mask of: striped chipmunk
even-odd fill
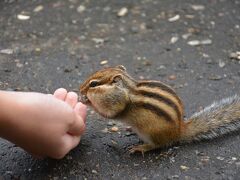
[[[112,119],[117,119],[131,126],[133,130],[144,142],[144,144],[134,146],[130,149],[130,153],[139,152],[143,153],[154,149],[168,146],[177,143],[197,141],[207,139],[212,139],[217,137],[240,129],[240,97],[236,95],[217,102],[192,115],[189,119],[185,120],[183,118],[184,111],[182,102],[173,89],[160,81],[146,80],[137,81],[128,74],[124,66],[121,65],[100,70],[93,74],[80,86],[81,100],[84,104],[90,105],[97,112],[104,117]]]

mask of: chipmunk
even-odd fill
[[[119,66],[108,68],[98,71],[90,76],[80,87],[80,91],[83,103],[92,106],[94,110],[104,117],[114,119],[118,119],[132,127],[139,137],[143,140],[145,144],[134,146],[130,149],[130,153],[139,152],[143,153],[155,149],[171,145],[178,142],[188,142],[197,141],[205,139],[211,139],[240,129],[240,97],[236,95],[214,103],[201,111],[194,114],[187,120],[183,119],[184,110],[182,102],[173,89],[167,85],[159,81],[147,80],[138,81],[134,79],[126,72],[126,68],[120,64]]]

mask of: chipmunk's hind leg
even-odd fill
[[[129,151],[131,155],[132,154],[137,152],[141,152],[144,157],[144,153],[152,150],[158,148],[154,145],[150,144],[141,144],[143,145],[138,145],[130,147]]]

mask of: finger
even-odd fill
[[[74,110],[76,113],[77,114],[81,117],[82,117],[82,118],[85,124],[87,111],[87,106],[83,104],[80,102],[78,102],[74,108]]]
[[[78,95],[74,92],[71,92],[67,93],[65,100],[65,102],[71,106],[73,108],[76,104],[78,99]]]
[[[61,100],[65,100],[67,94],[67,90],[63,88],[60,88],[56,90],[53,94],[54,97]]]
[[[82,136],[73,136],[68,134],[67,133],[64,137],[66,152],[67,153],[78,145],[80,141],[81,137]]]
[[[85,129],[85,124],[83,120],[80,116],[77,116],[77,118],[75,122],[75,123],[72,124],[69,128],[68,132],[69,134],[77,136],[82,135]]]

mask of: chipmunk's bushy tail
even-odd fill
[[[235,96],[228,98],[222,100],[218,102],[215,102],[201,111],[192,115],[186,122],[186,126],[185,129],[182,134],[181,137],[180,141],[185,142],[197,141],[202,140],[207,140],[211,139],[236,131],[240,129],[240,96],[236,95]]]

